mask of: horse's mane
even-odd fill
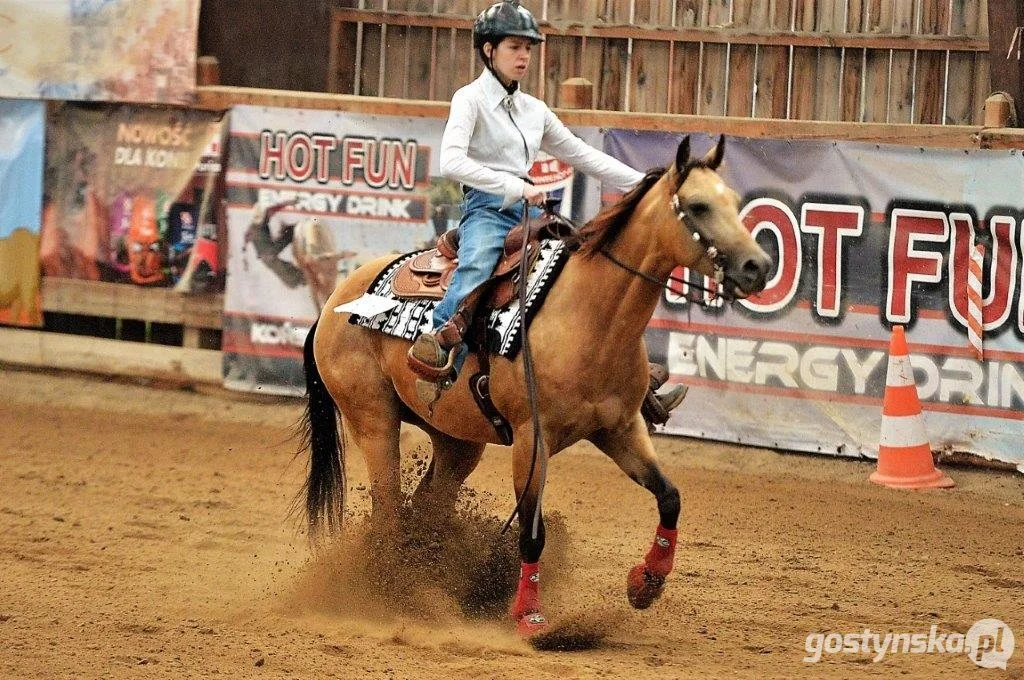
[[[631,190],[619,201],[602,209],[596,216],[577,231],[570,246],[582,255],[591,255],[598,252],[605,246],[615,240],[622,231],[640,200],[647,192],[666,172],[667,168],[656,168],[647,172],[638,185]]]

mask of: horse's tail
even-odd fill
[[[313,345],[316,322],[310,329],[304,344],[304,366],[307,402],[301,426],[304,447],[310,450],[310,461],[305,490],[306,513],[310,536],[314,538],[324,530],[330,532],[340,527],[343,512],[345,485],[343,436],[339,431],[339,417],[338,407],[324,384],[315,360]]]

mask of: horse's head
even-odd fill
[[[771,259],[752,237],[739,218],[739,195],[725,184],[717,172],[724,153],[725,137],[721,136],[714,148],[702,159],[690,159],[689,137],[684,138],[679,145],[674,163],[666,173],[665,178],[671,192],[670,207],[679,224],[671,224],[670,230],[681,228],[685,235],[681,239],[673,232],[664,240],[674,252],[670,253],[676,263],[687,266],[718,281],[725,294],[741,298],[763,290],[772,264]]]

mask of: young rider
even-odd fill
[[[542,206],[546,194],[532,185],[526,175],[541,150],[621,191],[627,191],[641,180],[643,174],[583,142],[565,127],[544,102],[521,91],[520,82],[529,68],[532,47],[544,40],[532,14],[517,2],[506,0],[493,5],[478,16],[473,27],[473,44],[485,67],[478,79],[455,92],[440,147],[440,174],[461,183],[464,190],[463,216],[459,226],[458,264],[445,295],[433,311],[433,332],[421,334],[409,351],[409,366],[421,377],[438,385],[432,393],[453,383],[466,355],[463,337],[470,323],[469,312],[458,308],[465,298],[491,275],[499,259],[507,233],[522,221],[523,199],[532,206]],[[681,401],[685,388],[679,387],[658,400],[666,414]],[[654,389],[665,380],[651,379]],[[531,208],[534,217],[540,209]]]

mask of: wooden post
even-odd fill
[[[1014,104],[1005,92],[998,92],[989,96],[985,102],[983,127],[988,128],[1002,128],[1015,126],[1016,121],[1014,117]]]
[[[1024,28],[1024,5],[1018,0],[988,0],[988,14],[992,92],[1006,92],[1016,106],[1015,114],[1011,115],[1010,119],[1016,119],[1020,125],[1024,96],[1024,62],[1018,58],[1019,41],[1023,39]],[[1018,42],[1011,48],[1011,44],[1015,37]]]
[[[214,56],[206,55],[197,58],[197,86],[215,86],[220,84],[219,60]]]
[[[581,77],[574,77],[566,80],[561,83],[559,89],[559,106],[562,108],[573,109],[593,109],[593,84],[588,80]]]

